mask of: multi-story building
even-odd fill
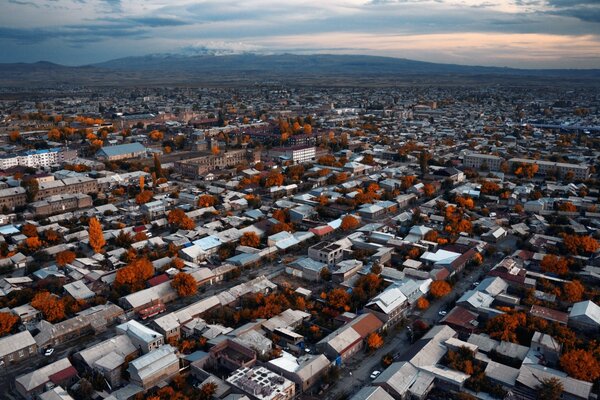
[[[56,213],[61,213],[79,209],[92,207],[93,203],[91,196],[84,194],[76,193],[78,194],[70,194],[50,196],[42,200],[29,204],[29,206],[33,211],[35,216],[44,216]]]
[[[235,386],[248,395],[251,399],[258,400],[288,400],[293,398],[295,394],[295,383],[263,367],[249,368],[245,367],[237,370],[227,379],[227,382]]]
[[[135,142],[137,143],[130,143],[112,146],[104,147],[97,151],[96,158],[103,161],[115,161],[128,159],[140,157],[146,154],[146,148],[142,144]]]
[[[290,162],[293,164],[300,164],[312,161],[314,161],[316,157],[316,148],[313,146],[295,146],[293,147],[282,147],[271,149],[268,153],[269,158],[272,159],[283,162]]]
[[[29,331],[24,331],[0,339],[0,362],[7,364],[23,360],[35,355],[37,348],[37,344]]]
[[[319,262],[326,264],[330,267],[336,264],[343,259],[343,253],[346,248],[342,243],[336,242],[335,243],[324,241],[310,247],[308,251],[308,256],[312,259]]]
[[[0,157],[0,169],[6,169],[19,166],[34,168],[47,167],[71,160],[77,157],[77,152],[78,151],[58,148],[54,148],[52,149],[30,150],[17,154]]]
[[[545,175],[556,175],[560,177],[564,177],[571,173],[574,179],[583,180],[587,179],[590,173],[590,169],[588,165],[582,165],[549,161],[518,158],[511,158],[508,162],[511,169],[517,168],[520,165],[527,165],[536,164],[538,167],[538,173]]]
[[[35,199],[36,201],[44,199],[50,196],[67,194],[90,193],[98,193],[98,185],[97,180],[85,176],[81,177],[66,178],[66,179],[39,183],[39,187]]]
[[[140,357],[129,363],[128,371],[130,376],[130,382],[139,386],[146,390],[151,388],[163,381],[167,382],[179,373],[179,358],[174,347],[169,345],[165,345]]]
[[[0,189],[0,209],[5,209],[12,210],[17,207],[26,205],[27,201],[26,190],[22,187],[16,187],[12,188]]]
[[[500,170],[501,165],[504,160],[503,158],[498,156],[486,154],[474,153],[469,153],[464,156],[463,163],[465,167],[473,168],[478,170],[483,169],[494,171]]]
[[[201,176],[212,170],[234,167],[244,162],[248,162],[252,163],[260,161],[260,150],[255,150],[238,149],[234,150],[227,150],[215,155],[211,154],[199,157],[175,162],[175,170],[188,177],[196,178]]]

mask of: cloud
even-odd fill
[[[39,8],[39,5],[36,4],[30,1],[11,0],[8,0],[8,3],[16,4],[18,5],[22,5],[31,6],[35,8]]]

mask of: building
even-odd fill
[[[366,338],[372,333],[379,331],[383,326],[383,322],[378,319],[374,314],[366,313],[359,316],[330,334],[317,343],[317,349],[331,360],[334,360],[338,365],[351,357],[364,348]]]
[[[293,382],[263,367],[250,368],[244,367],[235,371],[226,381],[235,386],[245,393],[253,400],[291,400],[295,394],[295,386]]]
[[[316,157],[316,148],[313,146],[295,146],[293,147],[280,147],[269,150],[268,154],[269,158],[276,160],[280,162],[290,162],[293,164],[301,164],[309,162],[314,161]]]
[[[29,150],[22,152],[22,153],[0,157],[0,168],[5,170],[14,167],[20,166],[32,168],[48,167],[72,160],[77,156],[77,152],[78,151],[58,148],[51,149]]]
[[[39,183],[39,187],[34,200],[42,200],[52,196],[71,194],[80,194],[97,193],[99,190],[97,180],[84,176],[79,177],[75,177]]]
[[[384,321],[386,327],[392,327],[401,320],[409,305],[408,300],[399,287],[394,286],[387,289],[372,299],[365,307],[370,312],[374,313],[380,320]]]
[[[25,331],[1,338],[0,339],[0,363],[8,364],[24,360],[36,354],[37,348],[37,344],[33,337],[29,331]]]
[[[179,357],[176,353],[176,349],[170,345],[165,345],[134,360],[129,363],[128,370],[130,377],[130,382],[141,387],[146,391],[162,382],[169,382],[174,376],[178,375],[180,367]]]
[[[316,244],[312,246],[308,249],[308,256],[312,259],[321,263],[327,264],[327,266],[331,267],[335,265],[341,261],[343,257],[344,251],[347,247],[341,243],[337,242],[332,242],[324,241]]]
[[[484,170],[499,171],[502,163],[505,160],[501,157],[493,155],[476,153],[469,153],[464,156],[463,165],[466,167],[472,168],[478,170]]]
[[[324,263],[319,262],[307,257],[302,257],[291,263],[286,265],[285,269],[286,273],[299,278],[312,281],[317,281],[321,280],[321,271],[328,266]]]
[[[568,325],[573,328],[588,332],[594,333],[598,332],[600,325],[600,307],[593,302],[589,300],[580,302],[574,304],[568,316]]]
[[[588,178],[590,173],[590,167],[587,165],[582,165],[539,160],[526,159],[522,158],[512,158],[508,160],[509,166],[512,171],[521,165],[529,165],[536,164],[538,167],[538,173],[545,175],[557,175],[561,177],[566,177],[570,174],[573,179],[584,180]]]
[[[255,365],[257,358],[255,351],[236,341],[227,338],[211,348],[209,353],[210,355],[210,363],[217,368],[221,368],[231,372],[239,369],[240,368],[247,368]]]
[[[112,146],[103,147],[96,152],[96,159],[103,161],[116,161],[140,157],[146,154],[146,148],[142,144],[135,142],[137,143],[131,143]]]
[[[134,320],[127,321],[129,322],[121,324],[116,327],[117,334],[126,334],[131,340],[134,346],[144,354],[158,348],[164,344],[164,336],[157,332]]]
[[[26,190],[22,187],[16,187],[10,188],[0,189],[0,209],[4,210],[8,210],[12,211],[17,207],[26,206],[27,202]]]
[[[53,363],[49,364],[30,373],[17,377],[15,381],[16,390],[26,399],[32,399],[46,391],[49,386],[62,385],[66,385],[70,386],[77,378],[77,371],[72,365],[68,358],[63,358]]]
[[[269,368],[295,383],[299,391],[303,392],[311,388],[314,384],[318,383],[320,379],[328,370],[330,366],[329,360],[323,355],[313,355],[307,354],[297,357],[284,351],[281,357],[271,360],[267,363]]]
[[[33,212],[35,216],[45,216],[57,213],[62,213],[79,209],[89,208],[93,206],[93,201],[90,195],[78,193],[76,194],[72,194],[56,195],[50,196],[42,200],[31,203],[29,207]]]
[[[427,371],[421,370],[410,363],[405,361],[394,363],[386,369],[373,381],[373,385],[383,388],[387,393],[391,394],[393,398],[398,400],[403,399],[424,399],[433,387],[434,385],[435,376]]]
[[[260,161],[260,150],[234,149],[236,150],[227,150],[223,151],[218,154],[208,154],[203,156],[185,160],[175,161],[175,170],[186,176],[193,178],[197,178],[201,177],[208,172],[212,170],[230,168],[234,167],[245,162],[254,163]]]
[[[393,397],[385,391],[382,387],[374,386],[365,386],[358,391],[354,396],[349,399],[352,400],[398,400]]]

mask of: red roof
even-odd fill
[[[478,326],[472,322],[477,320],[478,314],[470,311],[460,306],[456,306],[439,322],[458,327],[460,327],[466,330],[473,330]]]
[[[318,227],[312,228],[311,228],[308,230],[318,236],[322,236],[327,234],[333,232],[334,230],[331,226],[327,225]]]
[[[135,227],[134,226],[133,231],[137,233],[138,232],[142,232],[147,230],[148,229],[144,226],[137,226],[139,227]]]
[[[60,384],[65,381],[72,377],[77,376],[77,371],[73,366],[69,366],[69,367],[63,370],[53,374],[49,376],[49,380],[55,384]]]
[[[568,315],[569,314],[541,306],[533,305],[530,311],[530,315],[531,315],[551,321],[557,322],[566,325],[568,321]]]
[[[156,286],[169,280],[169,278],[167,274],[160,274],[162,275],[158,275],[152,278],[147,281],[150,286]]]

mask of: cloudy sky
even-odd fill
[[[159,53],[200,53],[208,49],[220,53],[248,51],[266,53],[322,53],[379,55],[429,61],[476,65],[546,68],[600,68],[600,0],[266,0],[213,0],[197,1],[175,0],[0,0],[0,62],[30,62],[45,60],[70,65],[82,65],[126,56]]]

